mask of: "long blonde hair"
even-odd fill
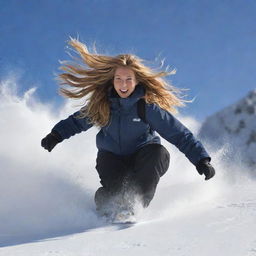
[[[162,78],[175,73],[175,71],[163,71],[157,72],[148,67],[143,64],[144,60],[132,54],[121,54],[117,56],[107,56],[89,52],[85,44],[81,43],[76,39],[71,38],[69,43],[80,56],[79,61],[62,61],[60,69],[66,72],[58,75],[58,79],[61,85],[67,85],[72,87],[74,89],[67,89],[62,86],[60,89],[61,94],[69,98],[79,99],[85,97],[85,103],[81,110],[81,117],[88,117],[91,123],[97,126],[102,127],[108,124],[110,117],[110,103],[108,99],[108,94],[109,88],[113,87],[113,79],[115,71],[118,67],[127,67],[134,71],[137,81],[145,86],[145,101],[148,103],[154,103],[161,107],[161,108],[171,112],[176,112],[176,106],[183,106],[185,101],[179,97],[180,91]]]

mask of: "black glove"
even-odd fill
[[[210,159],[208,158],[204,158],[203,160],[202,158],[196,166],[196,168],[200,175],[204,174],[205,176],[205,180],[209,180],[211,178],[215,175],[215,170],[210,163]]]
[[[41,144],[41,146],[50,152],[51,152],[54,147],[63,140],[60,135],[56,131],[52,131],[51,133],[46,136],[46,137],[42,139]]]

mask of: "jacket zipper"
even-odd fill
[[[119,145],[120,155],[122,151],[121,144],[121,105],[119,100],[119,112],[118,110],[119,116],[119,128],[118,126],[119,130],[118,132],[119,134]]]

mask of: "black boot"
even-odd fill
[[[96,206],[96,210],[99,211],[109,203],[111,196],[111,195],[104,187],[100,187],[95,193],[94,199]]]

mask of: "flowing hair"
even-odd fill
[[[145,98],[146,103],[153,103],[166,110],[175,113],[178,106],[183,106],[185,101],[179,97],[181,91],[163,79],[163,77],[170,75],[175,74],[175,71],[163,71],[157,72],[143,64],[144,60],[132,54],[121,54],[117,56],[110,56],[100,55],[96,53],[90,53],[86,45],[80,42],[76,39],[71,38],[68,43],[74,48],[75,52],[79,54],[80,58],[73,59],[77,61],[62,61],[60,69],[66,72],[58,75],[58,79],[61,86],[60,93],[66,97],[70,98],[79,99],[85,97],[85,103],[80,112],[80,117],[82,118],[87,117],[90,122],[95,125],[101,127],[105,126],[108,124],[110,117],[110,103],[108,97],[108,92],[113,86],[113,81],[115,70],[119,67],[127,67],[134,71],[137,81],[145,87]],[[71,87],[67,89],[62,85],[67,85]]]

